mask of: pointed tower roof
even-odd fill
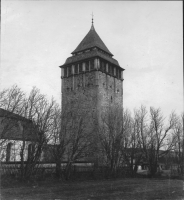
[[[113,55],[108,49],[97,33],[95,30],[93,23],[93,22],[92,20],[92,25],[90,30],[84,38],[77,47],[72,53],[73,54],[89,49],[93,47],[97,47],[104,51],[110,55],[113,56]]]

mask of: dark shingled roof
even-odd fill
[[[94,28],[93,23],[90,30],[84,38],[77,47],[72,53],[73,54],[74,54],[78,52],[83,51],[87,49],[89,49],[93,47],[97,47],[106,52],[112,56],[114,55],[108,50],[108,49],[97,33]]]
[[[0,117],[4,117],[13,119],[22,121],[26,121],[28,123],[32,123],[32,121],[31,120],[21,116],[21,115],[14,113],[10,111],[6,110],[2,108],[0,108]]]
[[[119,66],[119,65],[118,61],[111,57],[106,55],[105,54],[101,52],[96,49],[88,52],[83,53],[85,54],[81,54],[74,56],[70,56],[72,57],[67,58],[64,64],[65,65],[63,65],[59,67],[64,67],[66,65],[77,62],[77,61],[81,61],[82,60],[87,59],[98,56],[105,59],[106,60],[118,66]]]
[[[7,110],[0,108],[0,139],[15,140],[22,140],[24,139],[26,141],[36,141],[37,139],[37,132],[36,130],[34,125],[33,127],[33,122],[30,120],[26,118],[14,113]],[[22,134],[19,127],[19,122],[22,122],[22,125],[24,125],[24,137]]]

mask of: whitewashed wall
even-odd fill
[[[20,153],[23,142],[24,141],[18,140],[4,140],[4,142],[1,138],[0,143],[2,143],[1,147],[0,156],[0,160],[1,162],[5,162],[6,160],[7,154],[6,156],[7,152],[7,147],[9,143],[12,143],[10,156],[10,160],[8,161],[14,161],[12,162],[19,161],[20,161]],[[27,160],[28,156],[28,146],[31,142],[26,141],[25,144],[24,156],[24,160]]]

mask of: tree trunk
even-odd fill
[[[25,145],[25,141],[23,141],[23,143],[20,154],[21,160],[21,180],[23,181],[25,177],[24,178],[25,174],[24,163],[24,153]]]
[[[61,164],[61,160],[59,159],[56,163],[56,175],[59,180],[62,178],[62,173]]]
[[[157,171],[157,164],[158,163],[154,164],[155,163],[151,164],[150,169],[150,176],[152,179],[155,175]]]
[[[68,180],[70,179],[71,173],[72,162],[68,162],[65,169],[65,179]]]

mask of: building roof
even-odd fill
[[[26,141],[36,141],[37,139],[37,132],[34,125],[32,121],[26,118],[12,112],[0,108],[0,139],[15,140],[22,140],[24,139]],[[24,126],[24,135],[22,135],[22,133],[20,129],[19,123]]]
[[[108,49],[97,33],[94,28],[93,23],[90,30],[84,38],[77,47],[72,53],[73,54],[89,49],[93,47],[97,47],[104,51],[112,56],[114,55],[108,50]]]
[[[0,117],[4,117],[18,120],[22,121],[26,121],[27,123],[31,123],[32,121],[26,118],[21,116],[22,115],[16,114],[14,113],[4,109],[0,108]]]
[[[98,50],[99,49],[97,49],[87,52],[83,53],[85,54],[81,54],[74,56],[70,56],[72,57],[67,58],[64,64],[65,65],[63,65],[59,67],[64,67],[66,65],[74,63],[78,61],[80,61],[86,59],[92,58],[98,56],[105,59],[106,60],[112,63],[112,64],[116,64],[115,65],[120,67],[118,61],[115,59],[107,55],[106,55]]]

